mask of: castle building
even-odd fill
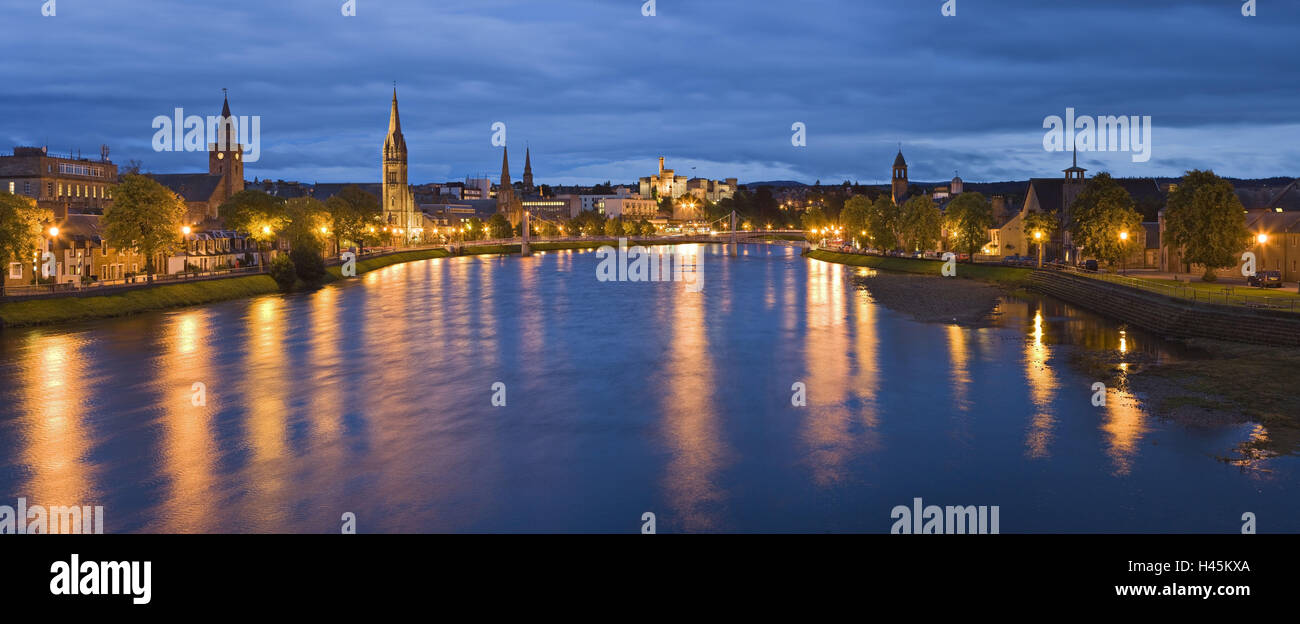
[[[408,241],[418,238],[424,220],[417,210],[414,195],[408,183],[408,149],[401,131],[396,88],[394,88],[391,106],[389,127],[383,149],[382,172],[382,211],[383,219],[390,229],[398,230],[400,240]]]
[[[659,169],[656,175],[639,178],[639,192],[642,198],[647,199],[678,198],[689,194],[701,200],[717,201],[732,197],[739,186],[737,178],[728,178],[724,180],[711,180],[677,175],[674,170],[665,168],[665,158],[661,156],[659,160]]]

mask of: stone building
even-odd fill
[[[50,210],[59,219],[71,214],[100,214],[111,204],[113,189],[118,177],[117,166],[108,160],[108,147],[102,146],[99,160],[93,160],[75,155],[57,155],[49,153],[46,147],[14,147],[12,155],[0,156],[0,190],[34,199],[39,207]]]
[[[665,168],[665,158],[661,156],[659,160],[659,170],[656,175],[639,178],[639,195],[645,199],[655,199],[667,197],[674,200],[685,195],[690,194],[701,200],[717,201],[733,197],[739,185],[737,178],[728,178],[724,180],[711,180],[677,175],[674,170]]]
[[[243,145],[238,143],[235,121],[226,98],[223,102],[220,127],[222,134],[216,143],[208,144],[209,166],[207,173],[147,174],[151,178],[170,189],[185,202],[188,211],[184,220],[187,225],[207,229],[219,229],[222,225],[218,207],[232,196],[245,189],[244,176]]]
[[[401,129],[396,88],[394,88],[391,105],[389,126],[383,149],[382,172],[382,218],[389,228],[399,233],[398,241],[410,242],[418,239],[423,226],[423,217],[417,209],[414,195],[408,182],[408,151]]]

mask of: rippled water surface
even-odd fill
[[[715,247],[701,249],[702,293],[671,283],[608,283],[596,281],[594,252],[440,259],[393,266],[317,292],[260,298],[62,327],[2,330],[0,343],[0,504],[103,504],[108,532],[337,532],[343,512],[355,512],[359,531],[640,531],[642,513],[655,512],[659,531],[890,531],[890,509],[920,496],[929,505],[999,505],[1001,531],[1238,531],[1242,512],[1256,512],[1261,530],[1300,530],[1296,457],[1235,461],[1241,444],[1270,434],[1259,426],[1191,427],[1159,420],[1121,389],[1112,388],[1105,407],[1092,407],[1092,380],[1070,362],[1075,349],[1114,350],[1156,358],[1179,357],[1175,348],[1052,299],[1008,298],[981,327],[917,323],[880,306],[852,278],[857,269],[800,258],[792,248],[750,247],[736,258]],[[791,406],[794,382],[806,384],[808,406]],[[491,405],[495,382],[506,384],[506,406]],[[192,405],[196,382],[204,385],[206,406]]]

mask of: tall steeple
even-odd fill
[[[530,149],[526,147],[526,156],[525,167],[522,178],[524,189],[524,194],[528,196],[532,195],[534,190],[533,180],[533,176],[531,168],[530,153]]]
[[[407,147],[401,131],[396,88],[394,87],[390,111],[389,129],[384,143],[382,164],[383,215],[400,245],[415,238],[421,224],[415,212],[414,196],[408,184],[408,156]]]
[[[518,198],[514,194],[508,166],[508,148],[503,147],[503,155],[502,170],[497,195],[497,201],[498,211],[510,221],[512,225],[516,225],[521,217],[522,205]]]

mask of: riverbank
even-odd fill
[[[906,273],[941,276],[941,269],[944,263],[940,260],[917,259],[879,256],[836,252],[825,250],[813,250],[806,253],[808,257],[827,262]],[[1032,269],[1025,268],[965,263],[956,263],[956,277],[994,283],[1013,288],[1018,288],[1027,284]]]
[[[955,279],[940,276],[942,261],[874,256],[815,250],[807,253],[808,257],[823,261],[878,270],[868,275],[853,277],[854,284],[867,290],[876,302],[889,309],[906,314],[917,321],[974,324],[987,316],[997,305],[1000,299],[1024,283],[1030,270],[1018,268],[962,264],[957,264],[957,276],[968,279]]]

